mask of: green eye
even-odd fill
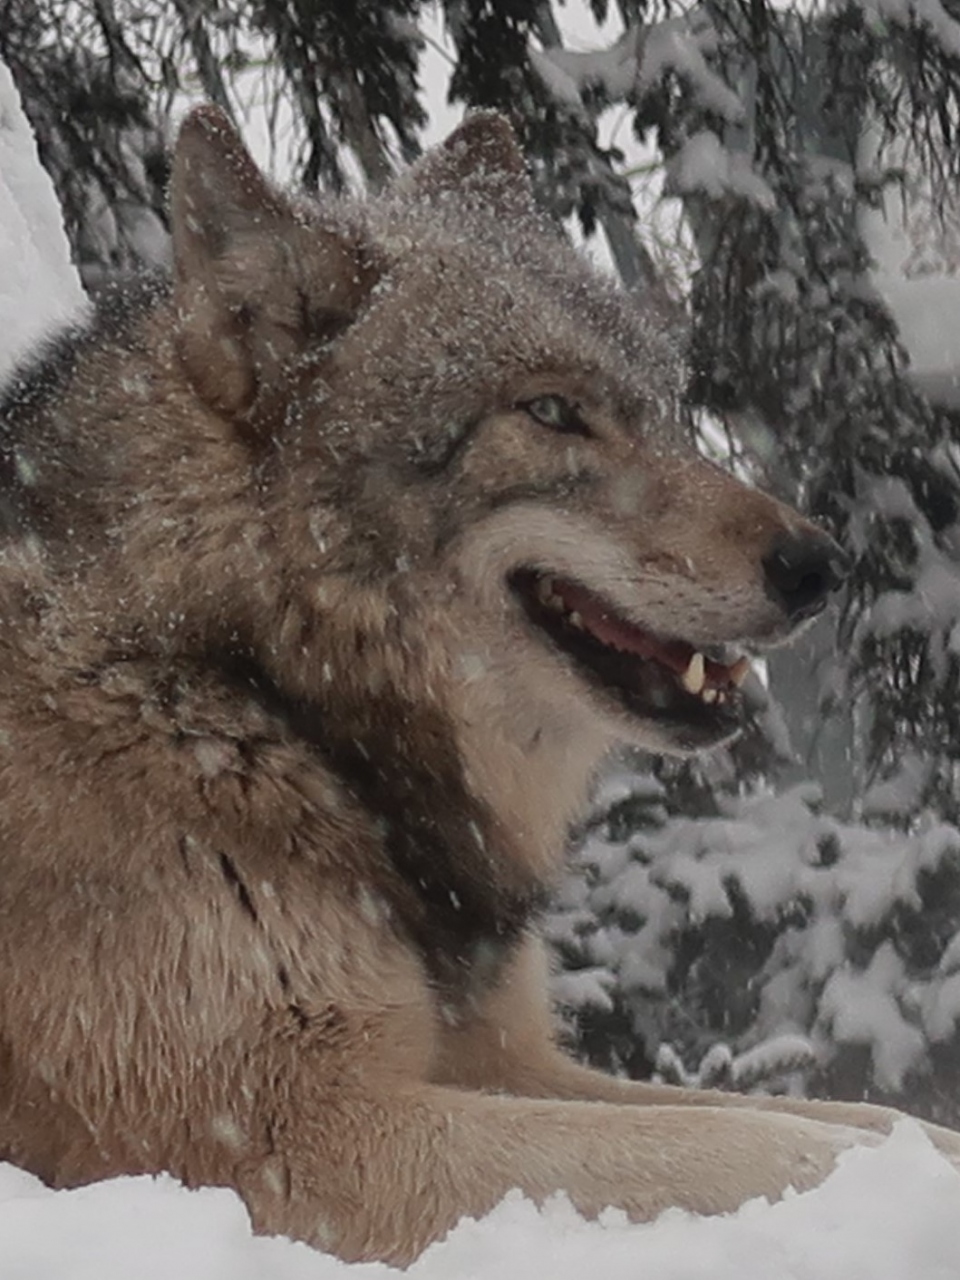
[[[520,402],[517,407],[522,409],[537,422],[556,431],[567,434],[575,434],[590,438],[593,434],[581,415],[577,406],[572,404],[564,397],[557,395],[544,395],[528,401]]]

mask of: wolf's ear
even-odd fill
[[[523,210],[532,210],[534,206],[533,190],[527,175],[523,156],[513,129],[505,117],[495,111],[477,111],[467,116],[442,144],[429,152],[411,169],[400,185],[429,199],[455,193],[508,215],[514,215]]]
[[[282,388],[286,366],[298,353],[334,335],[353,319],[375,281],[358,245],[346,235],[307,219],[267,183],[221,110],[206,105],[191,112],[183,123],[175,152],[171,185],[175,296],[178,311],[180,352],[188,374],[201,397],[216,410],[253,421]]]
[[[478,111],[468,115],[441,145],[439,150],[455,180],[463,181],[478,173],[523,176],[525,172],[524,160],[514,130],[504,116],[494,111]]]

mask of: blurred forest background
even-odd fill
[[[219,102],[286,180],[315,192],[378,188],[423,149],[431,101],[504,110],[520,133],[542,205],[616,272],[642,308],[656,300],[689,334],[689,424],[714,456],[826,523],[855,555],[856,570],[842,601],[797,646],[771,656],[748,688],[752,729],[735,748],[689,764],[624,758],[600,785],[595,813],[574,838],[574,867],[548,923],[562,966],[556,985],[581,1054],[635,1075],[888,1100],[960,1125],[960,327],[952,303],[960,304],[960,4],[955,0],[839,0],[790,4],[758,0],[443,0],[0,0],[0,59],[12,73],[63,207],[73,255],[87,289],[166,259],[167,144],[187,102]],[[940,338],[939,360],[909,346],[919,321]]]

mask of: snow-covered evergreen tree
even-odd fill
[[[36,137],[42,163],[53,180],[63,210],[76,264],[87,286],[97,288],[107,275],[123,274],[162,261],[165,249],[164,192],[167,174],[166,153],[157,105],[157,82],[141,61],[130,37],[129,15],[109,0],[93,5],[65,5],[53,0],[5,0],[0,6],[0,59],[10,70]]]
[[[908,1101],[947,1123],[960,1121],[955,1084],[960,1022],[960,831],[945,823],[911,833],[842,821],[824,812],[814,784],[726,800],[714,818],[671,816],[669,791],[654,777],[633,774],[609,778],[600,797],[607,814],[593,823],[577,854],[581,874],[570,878],[550,920],[550,935],[566,962],[556,994],[575,1014],[581,1047],[597,1063],[641,1075],[655,1068],[670,1079],[706,1079],[736,1087],[814,1088],[829,1095]]]

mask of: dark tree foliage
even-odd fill
[[[119,0],[84,0],[66,6],[61,0],[1,0],[0,5],[0,56],[12,71],[38,139],[42,160],[55,181],[79,264],[88,283],[162,257],[168,123],[174,102],[185,97],[208,97],[237,119],[248,95],[265,100],[270,128],[277,128],[285,107],[290,108],[297,179],[308,188],[344,189],[343,147],[347,145],[372,186],[384,182],[392,168],[392,156],[409,161],[418,151],[417,133],[425,121],[418,78],[420,0],[370,0],[349,5],[315,0],[222,4],[217,0],[146,0],[134,7]]]
[[[319,186],[341,190],[345,180],[338,153],[340,143],[351,145],[370,182],[379,186],[390,174],[384,126],[391,126],[402,156],[409,161],[419,151],[415,135],[426,119],[418,98],[416,18],[421,5],[418,0],[362,0],[350,5],[300,0],[284,5],[265,0],[235,11],[240,31],[246,23],[250,30],[265,37],[288,84],[306,135],[301,164],[302,180],[309,189]]]

